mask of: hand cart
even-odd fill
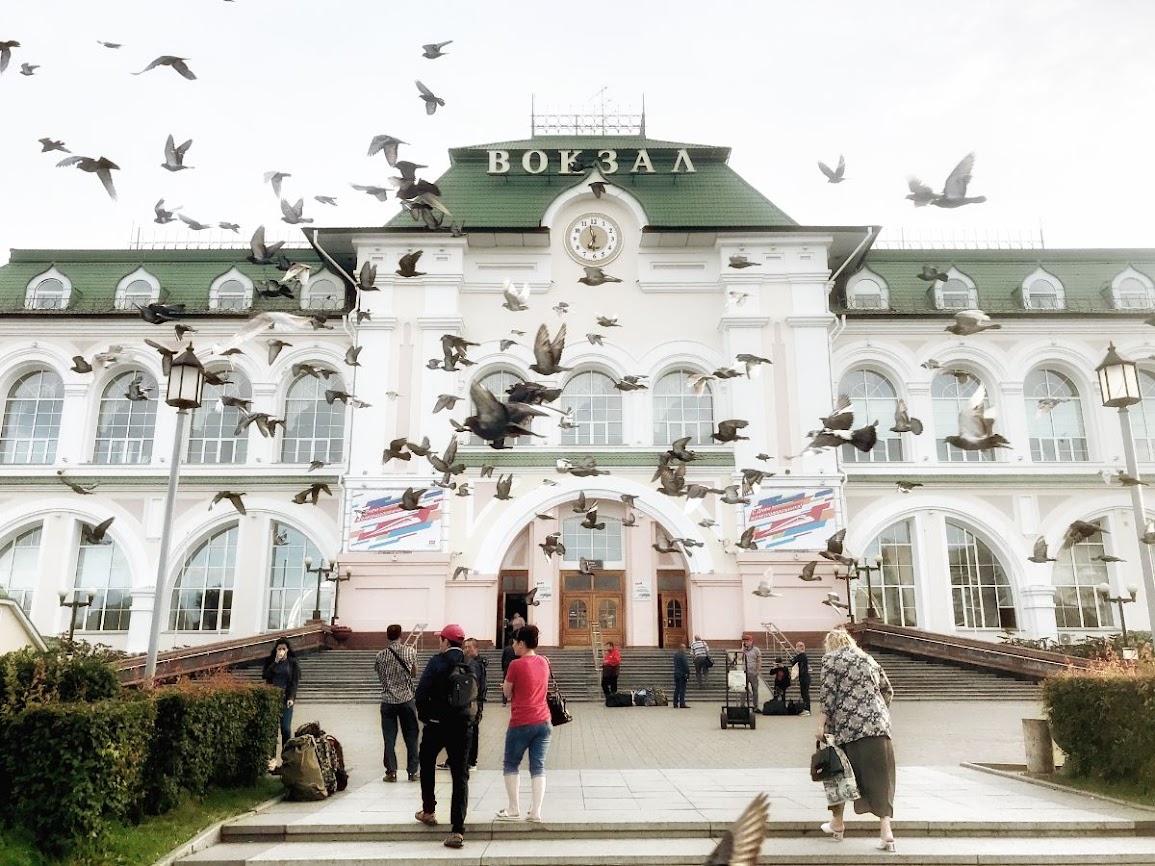
[[[721,708],[720,727],[724,730],[731,727],[744,726],[750,729],[757,728],[752,695],[746,681],[747,666],[745,652],[739,651],[726,651],[726,676],[725,705]],[[733,700],[731,695],[741,694],[740,704],[736,696]],[[738,677],[741,677],[741,685],[738,687]]]

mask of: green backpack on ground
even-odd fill
[[[291,738],[282,748],[281,781],[288,791],[288,798],[292,800],[305,801],[324,800],[328,794],[319,759],[316,738],[308,734]]]

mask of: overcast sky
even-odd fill
[[[365,156],[371,135],[386,132],[410,142],[402,157],[427,164],[426,178],[445,170],[448,147],[529,136],[531,96],[541,108],[593,107],[604,87],[610,110],[638,108],[644,95],[650,137],[730,146],[732,167],[797,221],[809,225],[878,225],[913,236],[1043,232],[1048,246],[1154,246],[1155,173],[1151,170],[1155,90],[1155,5],[1147,0],[965,0],[704,3],[685,0],[631,0],[617,5],[463,0],[400,4],[383,0],[7,0],[0,22],[0,41],[20,40],[0,84],[0,263],[10,248],[125,247],[131,239],[183,241],[190,236],[183,225],[156,226],[151,207],[161,197],[199,221],[241,223],[241,240],[263,221],[276,236],[291,234],[262,173],[291,172],[284,191],[322,225],[381,225],[397,211],[348,186],[382,182],[391,173],[382,157]],[[908,173],[938,188],[954,165],[972,149],[978,155],[970,194],[988,196],[988,203],[956,210],[914,209],[904,198]],[[62,139],[75,154],[113,159],[119,202],[109,200],[95,176],[55,165],[64,154],[38,152],[42,136]],[[186,160],[195,170],[171,174],[160,168],[165,138],[195,139]],[[185,57],[198,78],[189,82],[167,67],[132,76],[162,53]],[[846,183],[827,185],[815,161],[836,162],[840,152],[847,158]],[[413,84],[419,77],[447,103],[429,118]],[[448,55],[433,61],[420,57],[422,43],[449,40]],[[318,205],[314,194],[338,196],[339,208]],[[21,62],[41,65],[30,78],[19,75]],[[97,39],[123,43],[118,51],[101,47]]]

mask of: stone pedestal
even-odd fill
[[[1026,755],[1027,772],[1034,774],[1052,774],[1055,770],[1053,742],[1048,721],[1044,719],[1022,719],[1022,723]]]

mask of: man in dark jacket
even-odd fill
[[[502,683],[511,663],[517,658],[514,647],[513,641],[511,638],[503,649],[501,661],[502,673]],[[506,706],[509,701],[502,692],[502,705]]]
[[[476,638],[467,638],[463,648],[466,656],[473,668],[478,681],[478,692],[477,711],[472,728],[472,733],[468,757],[468,765],[470,769],[477,768],[479,735],[479,729],[487,699],[487,660],[479,654]]]
[[[430,826],[436,825],[436,759],[442,749],[446,749],[452,784],[451,809],[451,833],[444,843],[446,847],[463,848],[466,812],[468,803],[468,752],[471,740],[472,715],[451,707],[449,701],[450,677],[456,666],[467,661],[462,648],[465,638],[464,630],[458,624],[448,624],[438,633],[440,652],[429,660],[416,687],[416,702],[419,718],[424,725],[419,751],[422,809],[415,814],[416,820]]]
[[[798,673],[797,678],[801,693],[801,700],[803,707],[802,715],[806,716],[810,715],[810,677],[808,657],[806,653],[806,644],[802,641],[798,641],[795,646],[796,653],[791,660],[791,665],[797,665]]]
[[[685,701],[688,682],[690,675],[690,668],[686,645],[682,642],[673,658],[674,672],[673,708],[689,708]]]

